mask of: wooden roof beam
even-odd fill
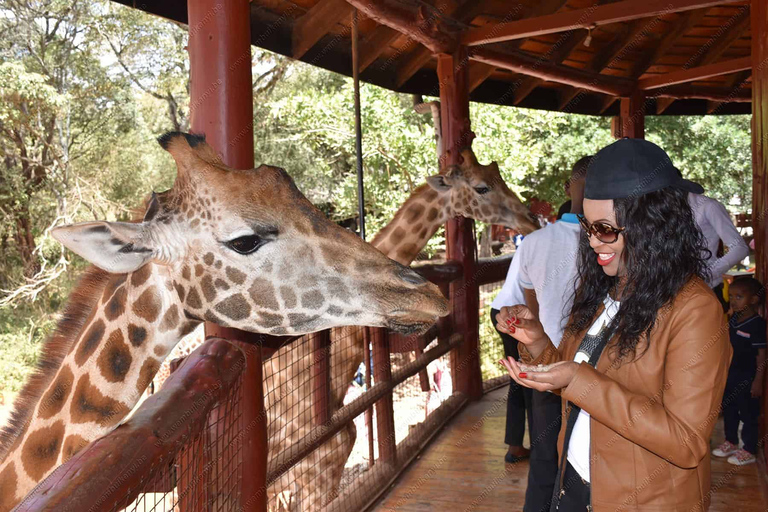
[[[482,27],[466,31],[461,38],[461,43],[470,46],[493,43],[538,36],[582,28],[583,29],[593,28],[597,26],[649,17],[657,17],[672,13],[704,8],[736,2],[741,0],[627,0],[597,7],[592,7]],[[347,0],[353,2],[361,2],[365,0]]]
[[[647,97],[683,99],[703,99],[711,101],[724,102],[751,102],[752,98],[752,94],[751,89],[732,89],[721,87],[712,87],[692,86],[688,84],[684,84],[662,89],[656,89],[647,91]]]
[[[347,3],[378,23],[389,27],[403,34],[425,46],[433,53],[451,53],[458,45],[458,40],[456,36],[448,33],[441,24],[439,19],[429,16],[420,8],[412,9],[392,0],[378,0],[374,2],[367,0],[346,0]]]
[[[353,8],[344,0],[321,0],[294,22],[292,34],[292,48],[293,58],[299,59],[315,44],[332,29],[335,24],[352,13]]]
[[[712,77],[734,73],[752,69],[751,57],[739,58],[689,69],[685,69],[656,76],[651,77],[638,81],[638,88],[644,90],[656,89],[699,80],[705,80]]]
[[[496,67],[479,62],[470,62],[469,72],[468,89],[470,93],[485,81],[489,77],[491,76],[496,69]]]
[[[634,90],[634,82],[621,78],[608,76],[550,63],[520,52],[512,53],[503,53],[485,48],[472,48],[469,55],[470,59],[501,68],[507,69],[522,74],[539,78],[543,80],[556,82],[597,92],[617,96],[626,96]]]
[[[403,35],[401,33],[385,25],[378,25],[365,40],[361,42],[361,46],[359,62],[359,71],[362,72],[371,64],[397,39]]]

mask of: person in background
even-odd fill
[[[527,412],[529,431],[532,431],[531,398],[532,390],[520,385],[511,378],[508,392],[505,437],[504,443],[508,445],[508,450],[505,456],[505,462],[514,463],[529,457],[531,451],[523,446],[525,430],[526,411]],[[507,333],[497,330],[495,318],[502,306],[521,303],[525,302],[524,291],[518,280],[519,264],[519,259],[516,252],[510,264],[506,278],[501,290],[492,302],[490,314],[492,323],[501,337],[506,357],[519,358],[518,341]]]
[[[689,197],[689,203],[693,212],[695,220],[706,240],[707,249],[711,252],[708,261],[709,272],[711,276],[708,283],[715,293],[725,312],[729,308],[723,294],[723,275],[730,269],[749,255],[749,248],[735,227],[728,212],[724,206],[716,200],[701,194],[690,192]],[[718,257],[718,249],[721,239],[726,252],[722,257]]]
[[[578,215],[583,213],[582,206],[586,171],[592,157],[586,156],[576,162],[572,168],[570,181],[571,211],[560,220],[528,235],[515,258],[520,260],[519,282],[524,289],[525,303],[540,322],[555,347],[559,345],[571,306],[575,289],[580,232]],[[531,455],[525,501],[524,512],[536,512],[549,509],[556,478],[558,465],[557,440],[561,418],[561,402],[559,397],[551,393],[534,390],[532,394]]]
[[[759,281],[752,277],[736,278],[729,287],[729,295],[732,314],[729,323],[730,340],[733,350],[733,356],[728,373],[722,407],[723,411],[726,441],[711,452],[718,457],[728,457],[727,462],[739,466],[756,462],[758,438],[758,421],[764,381],[764,369],[766,358],[766,321],[756,312],[764,296],[764,290]],[[743,448],[739,449],[738,429],[740,421],[743,422],[742,432]]]

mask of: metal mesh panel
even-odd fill
[[[187,433],[187,441],[169,461],[160,461],[141,481],[138,498],[131,501],[126,497],[116,503],[110,510],[114,511],[137,512],[233,511],[240,509],[240,483],[242,479],[243,462],[241,452],[243,442],[242,401],[241,390],[242,376],[229,391],[226,399],[210,412],[207,418],[207,430]]]
[[[484,381],[506,374],[506,370],[498,364],[499,360],[504,357],[504,348],[500,337],[494,326],[493,321],[490,316],[491,303],[503,286],[504,281],[498,281],[496,282],[487,284],[480,286],[479,319],[479,338],[480,352],[482,376]]]

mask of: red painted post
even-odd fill
[[[250,28],[250,5],[248,0],[196,0],[188,2],[190,73],[190,111],[192,132],[205,135],[208,143],[219,152],[225,164],[236,169],[248,169],[253,167],[253,121]],[[241,484],[241,510],[266,512],[267,431],[262,374],[262,354],[260,346],[250,346],[243,384],[242,420],[248,434],[243,440],[243,476]],[[235,341],[248,339],[246,335],[237,330],[224,328],[207,322],[205,327],[207,336],[217,336]]]
[[[450,220],[446,225],[446,259],[462,264],[463,276],[450,284],[454,332],[462,333],[464,339],[463,345],[451,353],[451,367],[454,389],[465,394],[471,399],[478,399],[483,395],[479,353],[479,289],[475,278],[477,269],[476,244],[472,220],[460,217]],[[441,157],[441,170],[460,163],[460,150],[470,146],[474,136],[470,128],[468,84],[468,64],[466,48],[462,46],[454,55],[438,55],[438,75],[440,88],[441,120],[444,153]]]
[[[645,98],[642,91],[638,91],[628,98],[621,98],[620,109],[620,115],[612,120],[612,135],[616,138],[628,137],[631,138],[644,138]]]
[[[365,375],[365,391],[368,391],[372,385],[372,379],[371,370],[372,366],[371,361],[372,357],[370,347],[370,338],[366,330],[364,333],[364,353]],[[366,430],[368,438],[369,460],[369,466],[373,466],[375,463],[373,433],[373,409],[369,407],[365,411],[365,418]]]
[[[768,260],[765,249],[768,238],[768,224],[765,217],[768,212],[768,152],[765,147],[768,142],[768,67],[763,64],[768,61],[768,4],[763,0],[751,0],[751,53],[753,66],[752,75],[752,145],[753,191],[752,209],[753,213],[753,230],[755,237],[756,263],[756,277],[764,285],[768,276]],[[768,383],[764,383],[763,402],[763,411],[768,410]],[[761,438],[768,430],[768,414],[763,414]],[[764,447],[764,455],[768,458],[768,442]]]
[[[379,461],[386,463],[396,464],[396,443],[392,391],[375,404],[379,454]],[[367,328],[372,345],[373,367],[374,385],[391,380],[391,364],[388,331],[384,328]]]

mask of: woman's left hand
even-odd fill
[[[539,372],[523,372],[518,362],[510,356],[499,361],[508,371],[510,375],[515,381],[524,386],[541,391],[546,391],[563,388],[569,385],[579,367],[579,363],[571,361],[566,361],[553,364],[547,371]]]

